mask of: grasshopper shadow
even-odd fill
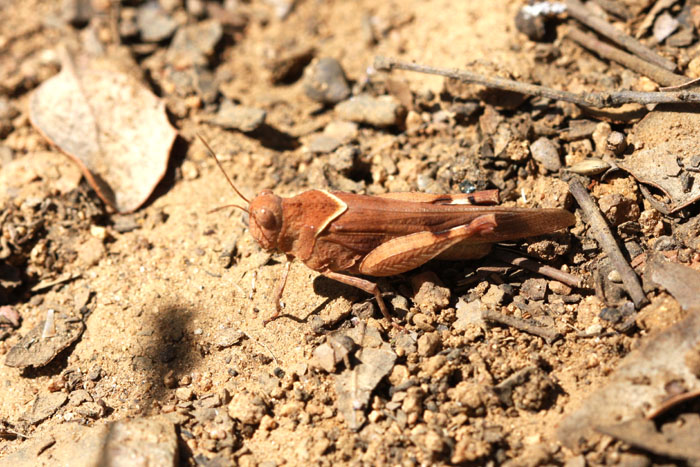
[[[282,313],[273,320],[288,319],[300,323],[308,323],[311,316],[317,315],[334,300],[342,296],[354,303],[365,298],[370,298],[372,297],[353,287],[346,285],[323,276],[317,276],[313,282],[313,288],[316,295],[324,298],[324,300],[302,318],[289,313]],[[292,306],[296,306],[293,302],[288,304]]]
[[[260,127],[253,131],[244,133],[247,135],[259,141],[266,148],[280,151],[297,149],[301,144],[296,137],[293,136],[267,124],[262,124]]]
[[[313,281],[313,285],[314,293],[327,299],[324,303],[325,304],[340,297],[344,297],[354,303],[355,302],[360,301],[366,298],[371,298],[372,296],[363,292],[355,287],[350,286],[321,275],[318,275]]]
[[[174,391],[178,379],[190,373],[201,356],[195,349],[195,343],[188,335],[187,330],[195,310],[180,305],[174,297],[171,302],[158,306],[158,312],[147,316],[143,316],[142,329],[138,334],[144,338],[131,356],[131,363],[134,373],[138,374],[150,389],[142,401],[138,401],[144,408],[144,416],[154,415],[162,412],[160,405],[175,402]],[[111,465],[111,455],[110,448],[114,434],[111,427],[103,443],[99,465]],[[179,456],[178,465],[188,465],[191,455],[177,429],[179,444],[178,448]],[[173,385],[166,384],[168,380],[174,381]]]
[[[140,334],[148,338],[143,341],[142,350],[136,354],[132,356],[132,367],[134,371],[143,375],[152,388],[147,397],[147,407],[152,406],[156,401],[160,402],[168,400],[169,396],[173,396],[171,388],[167,387],[166,379],[176,381],[181,377],[190,373],[199,356],[194,347],[195,343],[188,336],[186,332],[195,310],[171,303],[159,307],[159,312],[149,316],[143,321],[143,329]]]

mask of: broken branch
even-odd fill
[[[568,15],[583,24],[607,38],[646,61],[652,63],[669,71],[675,70],[676,66],[673,62],[659,55],[630,36],[626,34],[605,20],[594,13],[578,0],[565,0]],[[592,50],[598,52],[597,48]]]
[[[638,277],[627,261],[622,253],[612,232],[600,211],[588,192],[578,178],[573,178],[569,185],[569,189],[583,211],[584,218],[591,227],[591,231],[599,245],[608,256],[614,267],[620,275],[624,286],[635,305],[637,309],[644,305],[648,302],[640,283]]]
[[[598,38],[575,27],[571,27],[564,36],[603,58],[614,61],[638,73],[643,75],[664,86],[679,86],[689,81],[689,78],[671,72],[666,69],[655,64],[641,59],[599,40]]]
[[[573,103],[582,107],[599,108],[613,107],[628,103],[647,104],[659,104],[666,103],[671,104],[700,103],[700,93],[684,91],[672,92],[650,92],[628,91],[581,93],[575,93],[523,82],[502,78],[485,76],[480,74],[465,70],[442,68],[412,63],[381,56],[375,56],[374,69],[385,71],[397,69],[442,76],[485,86],[491,88],[514,92],[530,96],[541,97]]]
[[[555,329],[536,324],[527,320],[508,315],[487,309],[482,312],[482,317],[484,320],[501,324],[518,329],[524,332],[543,338],[547,344],[551,344],[562,335]]]
[[[582,279],[576,276],[547,265],[543,265],[532,259],[518,254],[503,248],[497,247],[493,249],[491,254],[501,262],[529,270],[558,281],[575,288],[580,288],[582,284]]]

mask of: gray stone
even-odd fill
[[[145,42],[160,42],[171,37],[177,27],[177,22],[164,10],[160,6],[157,2],[149,2],[139,8],[137,15],[137,25],[141,35],[141,40]]]
[[[541,137],[531,144],[530,149],[533,159],[548,171],[555,172],[561,168],[561,162],[558,148],[550,139],[543,137]]]
[[[313,137],[308,147],[308,150],[313,153],[329,153],[333,151],[339,147],[343,142],[337,138],[323,134]]]
[[[177,67],[187,67],[197,65],[204,66],[208,65],[208,59],[214,52],[216,46],[222,37],[223,31],[221,24],[215,20],[208,20],[178,29],[166,54],[166,60],[173,65]]]
[[[350,94],[350,88],[341,65],[335,58],[325,57],[314,61],[304,70],[304,91],[308,97],[320,103],[333,105],[346,99]]]
[[[235,104],[229,100],[223,101],[219,110],[214,118],[209,121],[212,123],[230,129],[235,129],[244,132],[251,132],[257,129],[264,124],[266,117],[266,111],[259,109]]]
[[[336,107],[336,112],[339,117],[343,119],[374,126],[381,127],[401,125],[405,116],[405,110],[399,102],[392,96],[387,95],[378,97],[363,94],[340,103]]]
[[[531,300],[543,300],[546,294],[547,288],[547,280],[542,278],[534,278],[525,280],[523,283],[520,291],[522,295]]]

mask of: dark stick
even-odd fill
[[[637,103],[642,105],[667,103],[671,104],[700,103],[700,93],[687,91],[671,92],[647,92],[629,91],[586,93],[580,94],[502,78],[489,77],[465,70],[441,68],[401,61],[391,58],[376,56],[374,63],[374,69],[387,71],[398,69],[442,76],[482,85],[492,88],[515,92],[526,95],[541,97],[570,102],[583,107],[598,108],[612,107],[628,103]]]
[[[512,316],[487,309],[482,311],[482,319],[489,321],[494,322],[515,328],[527,333],[543,338],[548,345],[554,342],[557,338],[562,337],[560,333],[554,329],[536,324],[530,321]]]
[[[578,28],[572,27],[567,32],[565,37],[570,39],[587,49],[606,59],[614,61],[628,68],[648,77],[658,83],[664,86],[677,86],[686,83],[691,78],[676,74],[666,69],[655,64],[641,59],[625,52],[597,39],[594,35],[584,32]]]
[[[532,259],[503,248],[496,247],[492,251],[492,256],[504,263],[526,269],[540,274],[558,281],[575,288],[580,288],[582,284],[582,279],[576,276],[547,265],[543,265]]]
[[[646,61],[652,63],[669,71],[675,70],[676,66],[673,62],[659,55],[636,40],[615,27],[602,18],[594,14],[591,10],[587,8],[578,0],[564,0],[569,16],[573,18],[611,40]]]
[[[648,302],[640,283],[638,277],[627,261],[619,248],[614,236],[597,206],[583,185],[577,178],[573,178],[569,185],[569,189],[583,211],[585,220],[589,223],[593,235],[596,239],[599,245],[608,256],[614,267],[620,275],[626,289],[637,309],[644,305]]]

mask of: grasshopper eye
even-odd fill
[[[275,215],[269,210],[265,208],[261,208],[254,213],[255,219],[259,226],[266,230],[271,231],[276,230],[277,225],[277,221]]]

